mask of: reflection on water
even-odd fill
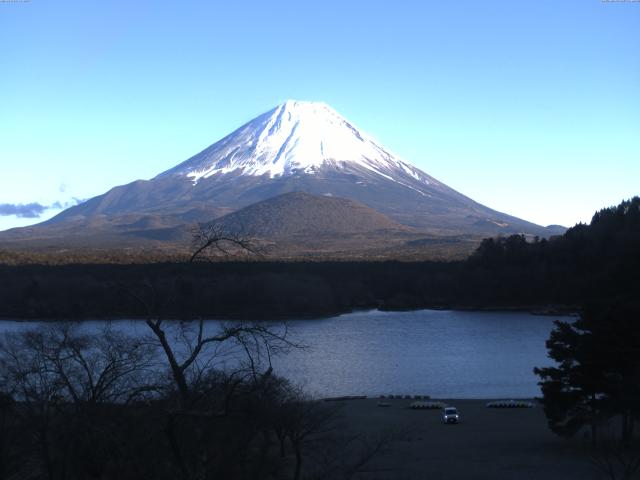
[[[326,319],[288,321],[289,333],[295,341],[307,345],[308,349],[295,351],[274,360],[274,371],[304,386],[307,391],[322,396],[398,394],[425,394],[433,397],[464,398],[511,398],[536,396],[540,394],[532,367],[549,365],[552,361],[546,357],[545,343],[556,317],[541,317],[525,313],[440,311],[424,310],[408,312],[359,312]],[[112,324],[131,333],[147,334],[147,327],[141,321],[119,321]],[[15,331],[35,323],[1,322],[0,331]],[[85,322],[85,329],[99,329],[105,322]],[[215,329],[218,321],[207,321],[207,328]]]

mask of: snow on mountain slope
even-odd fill
[[[271,178],[299,173],[313,174],[325,166],[339,169],[361,167],[377,175],[402,184],[401,178],[408,176],[426,186],[437,181],[391,153],[355,127],[325,103],[289,100],[285,103],[261,115],[193,157],[158,176],[177,175],[189,177],[195,184],[202,179],[218,174],[234,173],[255,176],[267,175]],[[405,185],[420,192],[420,187]]]
[[[324,103],[289,101],[255,118],[194,156],[149,180],[139,180],[113,188],[103,194],[62,212],[42,225],[48,227],[77,229],[77,225],[105,225],[120,229],[137,219],[158,215],[167,228],[186,223],[205,222],[279,195],[296,192],[354,200],[388,217],[397,223],[434,235],[487,235],[519,233],[547,236],[549,232],[542,227],[491,209],[458,192],[393,154]]]

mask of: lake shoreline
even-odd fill
[[[273,322],[270,326],[275,331],[286,331],[288,339],[305,348],[294,348],[269,360],[276,374],[289,379],[315,398],[350,395],[428,395],[432,397],[455,396],[462,398],[528,398],[540,394],[532,368],[549,365],[545,344],[553,327],[554,317],[542,317],[520,312],[488,312],[441,310],[424,310],[397,312],[374,310],[361,310],[354,313],[312,321],[303,318],[291,319],[284,323]],[[147,335],[150,331],[142,319],[105,320],[95,319],[74,323],[76,328],[88,333],[100,335],[107,327],[131,336]],[[57,325],[50,321],[0,321],[0,331],[13,332]],[[204,334],[216,334],[224,321],[219,320],[204,320]],[[180,320],[173,322],[165,322],[169,335],[176,335],[182,324]],[[221,358],[219,362],[231,362],[227,367],[234,368],[234,360]]]
[[[578,316],[580,310],[577,306],[559,305],[498,306],[460,305],[451,306],[445,305],[432,305],[421,307],[402,307],[392,308],[382,305],[377,307],[343,309],[335,311],[295,312],[290,314],[272,315],[265,314],[261,315],[252,315],[245,312],[234,314],[215,315],[194,317],[162,318],[171,321],[196,321],[200,319],[220,321],[238,321],[242,320],[253,321],[275,322],[291,320],[321,320],[338,317],[347,314],[378,311],[391,313],[429,311],[446,311],[498,313],[527,313],[538,316]],[[99,315],[88,317],[77,318],[65,316],[47,316],[43,317],[21,316],[6,316],[0,315],[0,322],[10,321],[19,322],[55,322],[66,321],[79,322],[95,320],[112,321],[118,321],[131,320],[144,321],[148,318],[159,318],[142,315],[113,316],[107,315],[103,316]]]

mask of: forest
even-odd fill
[[[597,211],[589,225],[578,224],[561,236],[531,241],[520,235],[485,239],[467,260],[449,262],[355,261],[303,261],[275,262],[265,258],[235,260],[214,258],[191,263],[186,258],[159,262],[99,263],[46,264],[46,260],[13,262],[11,253],[0,254],[5,260],[0,266],[0,317],[10,319],[60,319],[145,318],[150,315],[176,319],[209,318],[241,318],[260,319],[317,317],[370,308],[393,309],[442,308],[478,309],[520,309],[538,312],[575,311],[587,300],[634,296],[640,286],[640,199],[636,197],[617,206]]]

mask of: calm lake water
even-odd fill
[[[423,395],[444,398],[520,398],[540,395],[537,378],[532,371],[533,367],[552,365],[546,354],[545,342],[553,326],[553,320],[568,318],[535,316],[527,313],[497,312],[474,312],[421,310],[408,312],[391,312],[369,311],[352,313],[325,319],[287,321],[292,340],[308,346],[306,350],[295,350],[285,356],[276,358],[273,363],[276,372],[300,384],[310,393],[321,396],[398,394]],[[144,322],[120,320],[111,324],[133,333],[146,333]],[[0,322],[0,332],[14,331],[35,326],[38,322],[6,322]],[[85,328],[99,329],[105,321],[84,322]],[[207,321],[208,328],[214,329],[219,322]]]

